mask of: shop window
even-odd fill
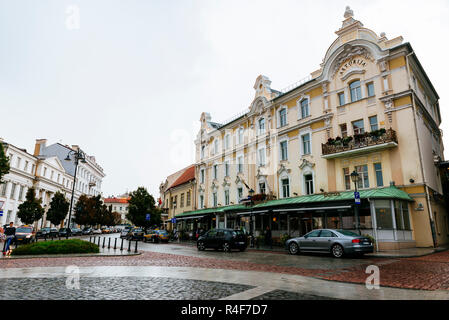
[[[376,200],[375,203],[376,220],[378,229],[391,229],[393,228],[392,219],[391,204],[390,200]]]

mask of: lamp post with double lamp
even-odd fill
[[[360,232],[359,213],[359,204],[356,202],[354,205],[355,221],[356,227],[356,231],[360,234],[361,234]],[[355,186],[354,198],[356,199],[357,189],[357,184],[359,176],[359,174],[354,170],[351,174],[351,179]]]
[[[83,163],[87,163],[85,153],[79,149],[77,150],[72,150],[68,152],[66,159],[65,157],[65,161],[72,161],[71,157],[69,156],[73,155],[73,159],[75,164],[74,179],[72,187],[71,202],[70,201],[69,217],[68,221],[67,228],[70,228],[71,222],[71,215],[72,211],[74,194],[76,182],[77,168],[80,160]],[[66,234],[66,238],[68,239],[68,231]]]

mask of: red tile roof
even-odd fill
[[[184,184],[191,181],[195,179],[195,166],[193,165],[189,167],[181,174],[181,176],[169,187],[172,188]]]
[[[105,198],[104,201],[104,203],[128,203],[128,200],[131,198]]]

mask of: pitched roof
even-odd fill
[[[192,166],[187,167],[183,173],[177,178],[169,188],[173,188],[175,187],[191,181],[195,179],[195,165],[190,165]]]
[[[114,198],[106,198],[104,199],[104,203],[128,203],[128,200],[131,198],[118,198],[112,197]]]

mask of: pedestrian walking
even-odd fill
[[[12,250],[11,251],[10,246],[12,242],[15,238],[16,229],[13,224],[13,222],[10,222],[10,226],[5,229],[4,233],[6,237],[3,253],[3,255],[10,255]]]

